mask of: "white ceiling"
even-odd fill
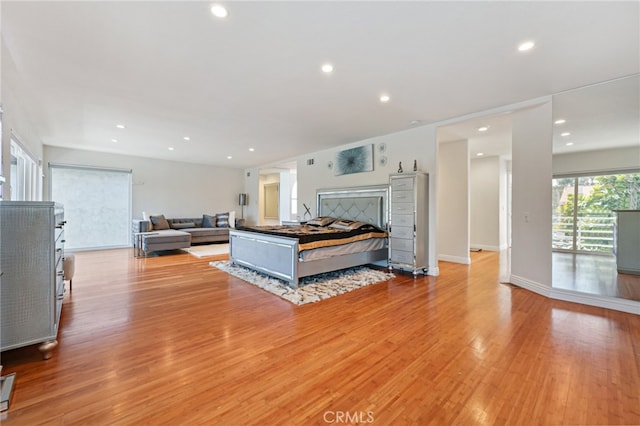
[[[553,96],[553,121],[563,119],[564,123],[554,124],[553,137],[553,153],[563,153],[634,146],[640,146],[640,75],[635,75],[560,93]],[[444,143],[452,141],[468,140],[472,159],[480,152],[485,156],[502,156],[509,157],[511,153],[511,114],[506,113],[498,115],[487,115],[438,128],[438,140]],[[478,131],[479,127],[489,127],[485,132]]]
[[[640,73],[640,3],[634,2],[226,2],[230,17],[220,21],[209,12],[210,2],[180,1],[142,1],[138,2],[82,1],[17,2],[1,1],[2,39],[12,58],[17,74],[3,61],[2,85],[20,84],[30,91],[22,98],[45,144],[51,145],[233,167],[251,167],[406,129],[413,119],[425,124]],[[536,40],[536,47],[528,53],[516,52],[517,44],[528,39]],[[328,76],[319,70],[324,61],[334,63],[335,72]],[[507,125],[508,118],[497,116],[492,134]],[[377,100],[382,93],[389,93],[391,101],[383,105]],[[114,126],[119,123],[127,125],[123,131]]]

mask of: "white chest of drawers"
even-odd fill
[[[415,276],[419,273],[427,273],[428,269],[428,174],[415,172],[390,175],[389,185],[390,189],[389,206],[390,215],[389,230],[389,268],[412,271]]]
[[[63,267],[64,245],[64,212],[61,205],[49,202],[0,201],[0,268],[2,272],[0,279],[1,294],[0,307],[0,350],[7,350],[38,343],[43,343],[38,347],[45,359],[51,357],[51,351],[57,344],[57,334],[65,289]]]

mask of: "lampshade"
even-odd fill
[[[238,202],[240,206],[243,206],[248,205],[248,194],[244,193],[240,193],[239,196]]]

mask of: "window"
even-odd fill
[[[131,229],[131,170],[110,169],[68,165],[50,164],[51,200],[64,205],[66,225],[65,230],[66,248],[70,250],[80,250],[125,247],[130,245]]]
[[[613,245],[615,214],[613,210],[622,209],[640,209],[640,173],[614,174],[593,176],[565,177],[553,179],[553,249],[560,251],[603,253],[613,253]]]
[[[38,201],[42,200],[42,171],[35,158],[23,148],[16,135],[12,131],[10,151],[11,155],[10,168],[11,200],[20,201]]]

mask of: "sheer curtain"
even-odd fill
[[[86,167],[82,166],[55,164],[50,164],[51,200],[64,205],[66,225],[65,230],[65,248],[69,250],[82,250],[112,248],[129,246],[131,242],[131,170]]]

